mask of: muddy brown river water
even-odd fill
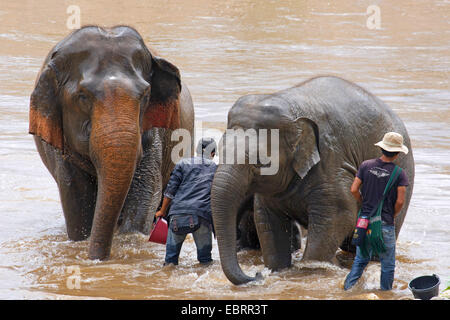
[[[413,298],[406,284],[416,276],[435,273],[440,276],[442,291],[450,280],[450,6],[449,0],[345,1],[261,1],[251,0],[211,1],[207,0],[175,1],[104,1],[0,0],[0,299],[57,299],[98,298],[131,299],[405,299]],[[404,121],[411,137],[416,163],[416,176],[413,196],[405,222],[397,242],[397,263],[394,286],[391,292],[379,292],[380,263],[372,262],[356,287],[347,293],[342,290],[342,282],[352,263],[344,253],[338,252],[342,265],[301,261],[302,251],[294,252],[292,268],[273,273],[264,267],[259,251],[243,251],[237,255],[245,273],[263,272],[264,280],[238,287],[231,284],[222,273],[216,241],[213,248],[214,265],[206,268],[197,264],[193,239],[189,237],[183,248],[179,266],[174,269],[162,269],[165,246],[147,242],[147,236],[139,234],[117,235],[114,239],[111,260],[104,262],[87,260],[88,241],[74,242],[68,241],[56,184],[40,160],[28,130],[28,105],[35,78],[46,55],[53,45],[69,33],[67,22],[71,15],[67,10],[71,4],[80,7],[81,24],[98,24],[104,26],[130,24],[140,32],[147,44],[178,66],[193,95],[197,120],[214,135],[224,126],[228,109],[239,96],[250,93],[270,93],[296,84],[314,75],[325,74],[337,75],[358,83],[390,105]],[[380,8],[379,20],[373,20],[373,12],[366,13],[370,4]]]

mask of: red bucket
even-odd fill
[[[150,233],[150,236],[148,241],[157,243],[162,244],[166,244],[166,242],[168,231],[168,227],[167,222],[166,220],[162,218],[158,218],[156,222],[156,223],[153,224],[153,227]]]

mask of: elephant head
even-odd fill
[[[76,31],[57,44],[48,55],[37,79],[30,101],[30,117],[29,132],[55,148],[66,158],[75,158],[84,164],[85,169],[97,178],[98,189],[90,241],[89,259],[105,259],[109,257],[114,229],[129,189],[136,168],[142,155],[142,135],[153,127],[176,129],[180,124],[179,97],[181,89],[180,75],[178,69],[167,61],[153,55],[146,46],[137,31],[130,27],[122,26],[106,29],[95,26],[87,26]]]
[[[249,95],[241,98],[234,104],[228,115],[228,125],[222,139],[220,152],[222,159],[214,178],[212,189],[212,205],[213,219],[217,237],[222,268],[228,279],[235,284],[241,284],[255,279],[244,274],[237,261],[236,246],[236,216],[242,201],[251,194],[257,193],[267,195],[274,195],[287,189],[290,183],[296,175],[302,180],[308,173],[320,160],[318,127],[314,121],[304,116],[297,117],[289,113],[290,108],[286,101],[275,96]],[[239,152],[238,144],[235,140],[236,132],[247,133],[255,129],[258,142],[250,138],[251,134],[246,134],[249,143],[245,145],[245,163],[229,163],[230,158],[234,158],[235,154]],[[266,150],[271,150],[270,164],[263,160]],[[277,170],[265,175],[263,170],[270,166],[275,166]],[[266,129],[272,139],[265,137],[266,131],[260,129]],[[233,157],[226,156],[232,149]],[[252,156],[257,161],[251,161]],[[237,141],[242,137],[236,137]]]

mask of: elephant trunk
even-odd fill
[[[256,277],[249,277],[243,272],[238,263],[236,245],[236,220],[239,207],[244,200],[250,183],[250,174],[248,168],[242,165],[221,165],[218,169],[215,175],[211,192],[211,204],[221,263],[223,271],[228,279],[235,285],[243,284],[256,279]]]
[[[89,258],[103,260],[109,258],[114,233],[118,218],[129,190],[136,167],[140,159],[142,151],[139,124],[139,106],[129,100],[115,97],[116,104],[106,104],[98,108],[92,118],[92,129],[90,139],[90,151],[92,160],[97,172],[98,184],[98,190],[93,224],[90,241]]]

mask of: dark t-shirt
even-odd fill
[[[361,214],[370,214],[372,211],[382,198],[383,193],[391,175],[395,167],[395,164],[391,162],[385,162],[378,158],[377,159],[365,160],[360,166],[356,176],[362,180],[361,194],[363,199]],[[408,186],[408,179],[404,170],[403,169],[400,175],[390,190],[383,206],[381,217],[382,217],[382,221],[389,225],[394,225],[394,218],[395,205],[397,198],[397,188],[400,186]]]
[[[164,194],[164,196],[172,199],[171,205],[169,211],[168,216],[179,214],[194,214],[207,220],[212,224],[212,215],[210,202],[211,200],[211,191],[212,183],[217,166],[212,160],[200,157],[195,157],[191,158],[185,158],[176,164],[172,172]]]

